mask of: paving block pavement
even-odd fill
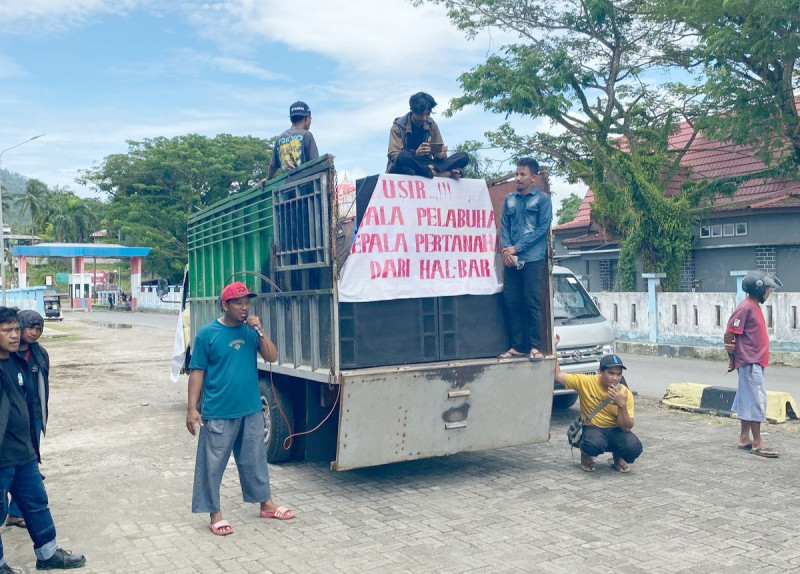
[[[644,442],[644,453],[627,475],[614,472],[601,457],[595,474],[579,471],[577,450],[571,453],[564,434],[577,409],[554,414],[550,443],[464,454],[336,473],[321,463],[292,462],[270,467],[274,499],[298,512],[294,521],[260,520],[257,505],[243,503],[233,463],[222,481],[222,512],[235,528],[233,536],[215,537],[207,530],[208,516],[189,512],[196,440],[185,430],[185,379],[174,385],[169,379],[171,332],[142,328],[109,331],[78,322],[71,327],[82,339],[47,342],[53,363],[51,422],[43,445],[44,473],[61,546],[87,554],[87,566],[79,572],[102,574],[159,572],[169,574],[264,573],[437,573],[530,572],[559,573],[800,572],[800,552],[796,512],[800,495],[798,472],[800,422],[765,426],[767,442],[782,453],[779,459],[767,460],[737,449],[738,421],[672,410],[652,400],[637,399],[635,431]],[[12,566],[33,572],[35,561],[28,535],[18,528],[1,529],[6,558]],[[98,361],[86,361],[89,348]]]

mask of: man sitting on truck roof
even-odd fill
[[[291,127],[279,135],[275,142],[272,161],[267,179],[271,179],[279,169],[286,171],[294,169],[302,164],[318,158],[319,155],[314,137],[309,130],[312,118],[310,109],[305,102],[297,101],[290,106],[290,119],[292,123]]]
[[[394,120],[390,132],[386,173],[417,175],[430,178],[435,176],[459,179],[469,161],[468,155],[461,151],[447,157],[448,149],[443,140],[437,124],[430,117],[433,109],[437,104],[432,96],[424,92],[417,92],[409,98],[410,112]]]
[[[594,458],[605,452],[611,452],[613,458],[609,459],[609,463],[615,470],[625,473],[629,472],[629,466],[642,452],[643,448],[639,439],[632,431],[634,424],[634,396],[622,382],[623,378],[622,371],[626,369],[618,355],[610,354],[602,357],[599,363],[599,370],[596,375],[580,374],[568,374],[561,371],[557,360],[555,367],[555,381],[567,388],[574,389],[579,395],[581,415],[583,422],[583,434],[580,440],[581,462],[581,469],[586,472],[592,472],[596,470]],[[604,401],[608,402],[587,421],[588,416],[600,406]]]

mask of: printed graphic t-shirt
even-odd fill
[[[285,171],[295,168],[302,164],[317,158],[319,156],[316,144],[313,135],[309,131],[300,129],[290,128],[278,136],[273,149],[272,167],[277,170],[279,168]]]
[[[202,328],[197,335],[190,363],[190,369],[196,369],[205,371],[201,404],[201,415],[203,419],[230,419],[243,417],[262,410],[258,380],[257,359],[259,335],[251,328],[243,324],[236,327],[229,327],[216,320]]]

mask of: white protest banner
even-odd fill
[[[470,294],[483,295],[496,293],[501,290],[497,275],[495,254],[498,240],[495,216],[485,181],[473,179],[424,178],[415,176],[383,174],[378,179],[368,207],[360,221],[338,284],[339,300],[343,302],[357,302]]]

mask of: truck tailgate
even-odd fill
[[[341,406],[336,460],[331,464],[334,470],[343,470],[422,458],[548,441],[552,400],[554,360],[550,358],[536,364],[524,359],[509,360],[481,359],[345,371],[341,373]]]

